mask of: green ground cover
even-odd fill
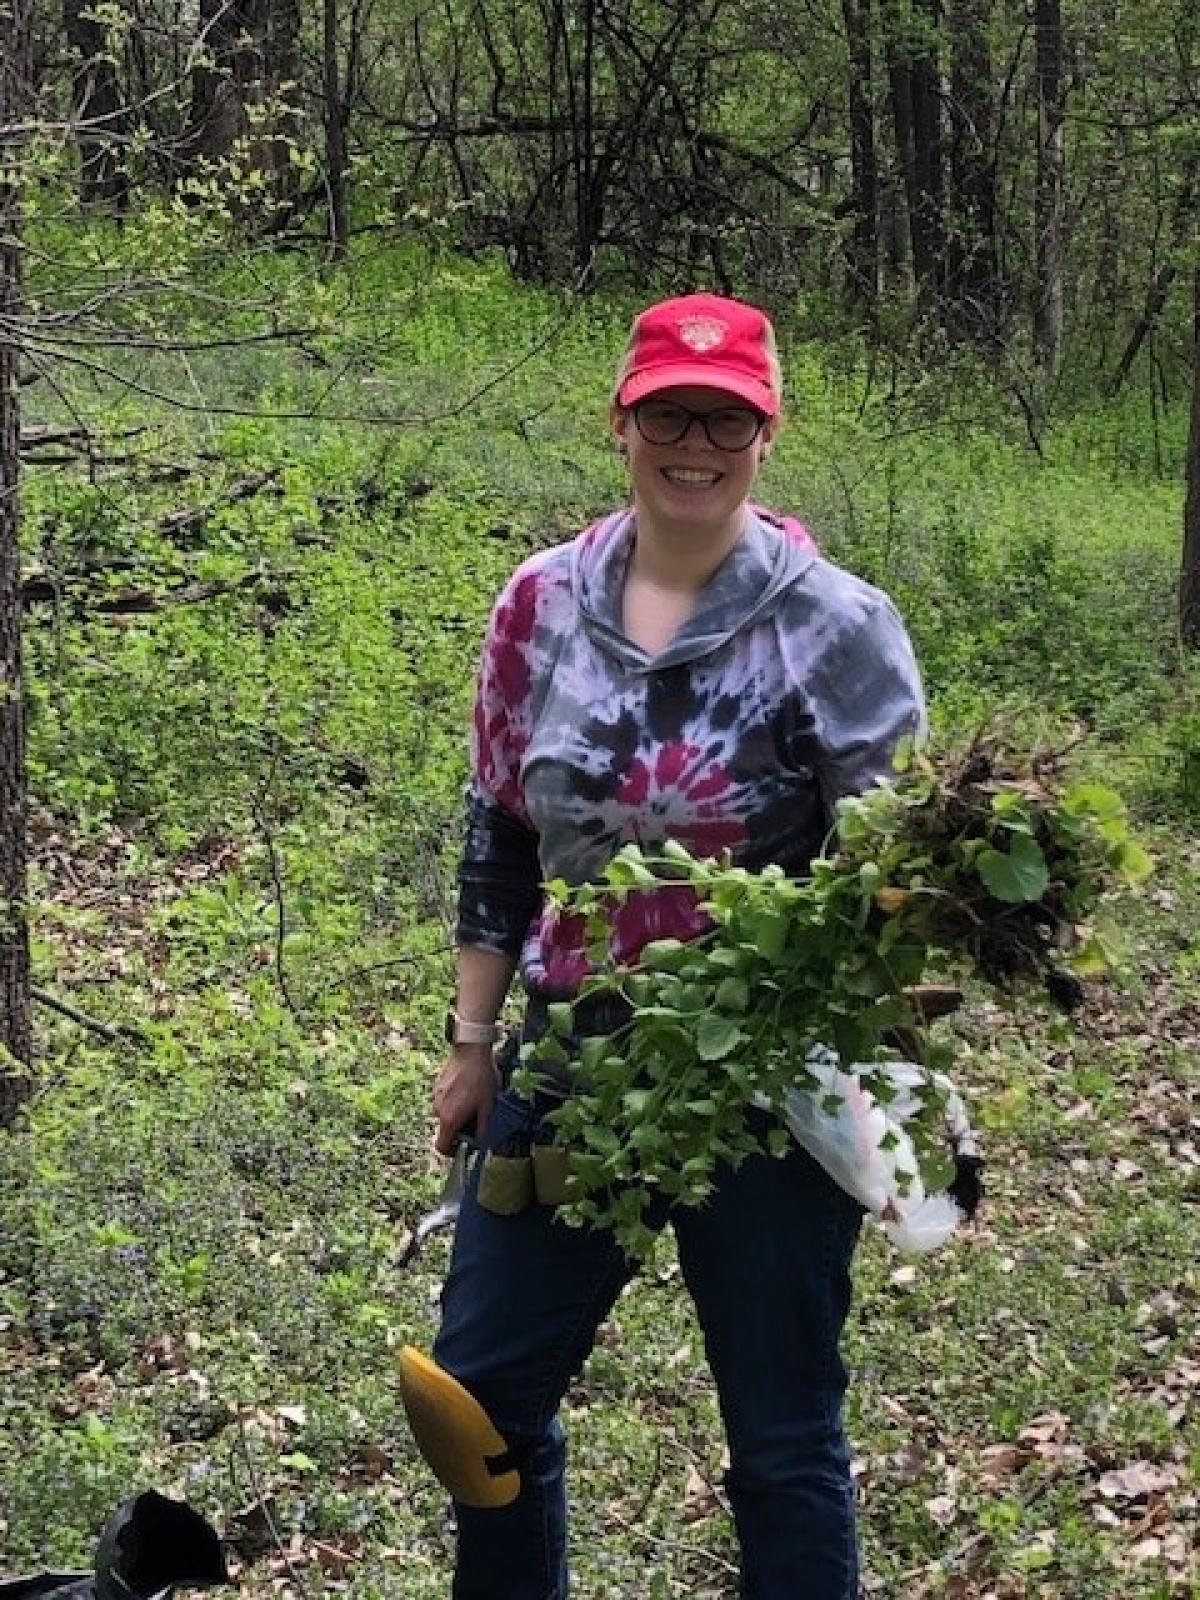
[[[626,308],[515,290],[498,267],[383,250],[319,287],[326,329],[298,349],[225,352],[138,364],[139,386],[192,396],[188,414],[78,380],[66,400],[136,434],[119,466],[32,468],[26,495],[29,561],[60,579],[60,602],[31,613],[37,982],[94,1016],[139,1032],[109,1041],[45,1010],[40,1089],[0,1168],[0,1571],[81,1562],[103,1515],[134,1484],[187,1494],[232,1535],[249,1595],[288,1585],[424,1600],[446,1593],[449,1534],[440,1491],[419,1465],[399,1418],[391,1350],[432,1336],[445,1242],[402,1273],[404,1230],[436,1195],[426,1106],[449,979],[448,913],[473,664],[491,594],[520,557],[620,500],[621,472],[602,423]],[[986,1136],[992,1176],[986,1217],[960,1245],[915,1267],[868,1239],[848,1353],[870,1593],[889,1596],[1194,1596],[1200,1421],[1200,1178],[1194,1064],[1200,1025],[1200,711],[1172,632],[1182,416],[1155,442],[1134,402],[1067,409],[1036,455],[1019,416],[966,373],[867,386],[862,367],[797,340],[787,348],[791,418],[761,497],[805,515],[828,553],[889,587],[912,624],[941,733],[966,730],[1002,703],[1029,735],[1092,731],[1079,755],[1130,794],[1161,868],[1128,922],[1132,979],[1100,987],[1078,1022],[972,1004],[962,1073]],[[570,1401],[580,1593],[588,1599],[736,1593],[715,1406],[668,1243],[622,1302]],[[342,412],[425,421],[327,424],[218,415],[209,401],[294,413],[321,392]],[[62,419],[65,402],[33,387],[34,421]],[[130,612],[128,594],[174,590],[168,604]],[[281,294],[300,269],[279,265]]]

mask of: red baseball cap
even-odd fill
[[[664,388],[685,385],[704,385],[732,393],[770,417],[780,410],[780,379],[774,332],[770,321],[761,310],[742,302],[705,292],[659,302],[636,317],[618,381],[616,401],[628,407]]]

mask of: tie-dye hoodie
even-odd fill
[[[530,994],[571,994],[587,971],[580,920],[544,909],[540,883],[556,877],[575,884],[596,876],[624,841],[652,846],[671,836],[701,856],[729,848],[735,861],[755,869],[774,861],[800,874],[823,844],[836,800],[888,772],[896,741],[924,725],[921,683],[909,639],[889,597],[820,557],[802,524],[751,507],[744,535],[704,589],[693,614],[663,651],[651,657],[622,632],[623,579],[636,528],[632,511],[619,511],[564,545],[538,553],[517,569],[495,605],[484,649],[476,702],[467,837],[459,877],[458,943],[521,956],[522,979]],[[651,938],[694,936],[707,925],[683,886],[635,896],[614,913],[613,943],[616,959],[630,961]]]

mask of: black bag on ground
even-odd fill
[[[124,1503],[111,1516],[97,1547],[94,1573],[43,1573],[36,1576],[0,1581],[0,1600],[153,1600],[171,1595],[175,1587],[208,1586],[231,1583],[220,1542],[213,1527],[190,1507],[149,1490]]]

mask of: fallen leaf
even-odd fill
[[[954,1497],[947,1495],[940,1495],[924,1501],[925,1508],[935,1523],[942,1528],[950,1525],[954,1520],[957,1510],[957,1502]]]
[[[1137,1500],[1164,1493],[1178,1484],[1180,1477],[1179,1468],[1149,1462],[1139,1461],[1105,1474],[1099,1479],[1097,1486],[1099,1493],[1110,1499]]]

